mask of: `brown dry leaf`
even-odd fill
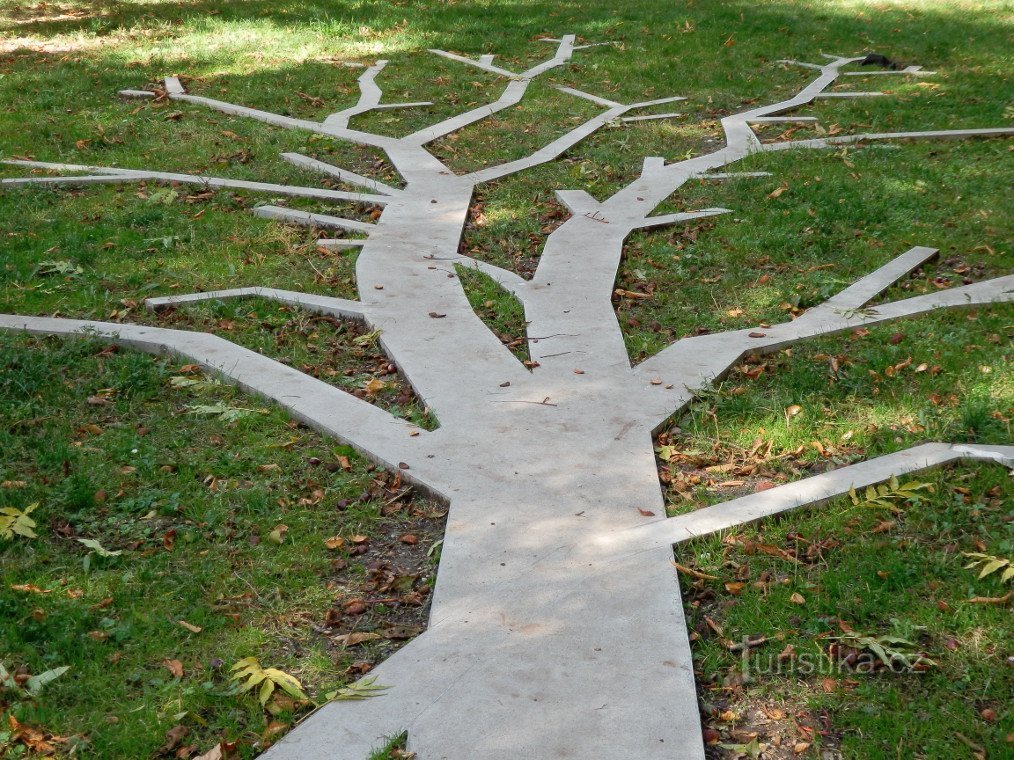
[[[800,605],[804,605],[806,602],[805,598],[797,592],[793,592],[790,597],[790,601],[795,604]]]
[[[376,378],[373,378],[365,383],[363,387],[367,394],[374,395],[384,389],[387,384],[383,381]]]
[[[802,408],[799,404],[794,404],[789,406],[785,410],[785,414],[789,417],[793,417],[797,415],[802,412]]]
[[[13,715],[8,714],[8,724],[12,733],[9,743],[22,743],[28,750],[42,755],[53,754],[56,750],[55,744],[67,743],[66,737],[52,735],[19,722]]]
[[[811,745],[809,743],[800,741],[793,744],[793,752],[798,755],[803,753],[807,751]]]
[[[161,664],[171,673],[174,678],[182,678],[184,674],[184,670],[181,661],[174,659],[164,659]]]
[[[724,638],[724,631],[722,627],[716,623],[713,619],[706,615],[705,614],[704,620],[707,625],[715,634],[721,638]]]
[[[380,633],[384,638],[394,640],[403,640],[412,638],[420,634],[423,630],[421,626],[403,625],[391,625],[381,630]]]
[[[283,524],[279,524],[268,534],[268,540],[279,545],[283,543],[289,527]]]
[[[334,636],[331,640],[336,644],[347,647],[355,646],[364,642],[382,639],[383,637],[377,633],[367,632],[361,632],[357,633],[351,633]]]
[[[203,628],[192,624],[184,620],[178,620],[177,624],[189,631],[196,634],[202,632]]]
[[[712,576],[685,566],[673,561],[672,563],[678,571],[696,579],[703,580],[718,580],[718,576]]]
[[[1009,592],[1001,597],[973,597],[968,600],[969,603],[978,604],[989,604],[1004,605],[1008,603],[1014,594],[1014,592]]]
[[[343,537],[337,535],[325,540],[324,544],[327,549],[334,550],[340,549],[344,547],[345,541]]]
[[[162,542],[163,546],[166,551],[171,551],[173,550],[177,533],[174,529],[163,533]]]
[[[9,587],[13,590],[29,593],[44,594],[52,593],[52,590],[43,589],[33,584],[13,584]]]
[[[618,296],[638,300],[644,300],[652,298],[651,294],[643,293],[621,289],[615,289],[614,294]]]
[[[778,198],[782,194],[788,189],[788,184],[782,184],[766,196],[770,199]]]
[[[638,508],[638,511],[641,515],[646,517],[655,516],[655,512],[642,508]]]
[[[217,744],[209,751],[193,759],[196,760],[223,760],[224,755],[222,751],[222,744]]]
[[[176,725],[169,729],[165,735],[165,743],[163,747],[163,752],[170,752],[180,744],[189,731],[185,725]]]
[[[724,584],[724,588],[730,593],[734,595],[739,595],[742,591],[746,584],[742,582],[730,582]]]

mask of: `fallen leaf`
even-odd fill
[[[1009,592],[1001,597],[973,597],[968,600],[969,603],[978,604],[988,604],[1005,605],[1014,596],[1014,592]]]
[[[285,536],[289,527],[283,524],[279,524],[268,534],[268,540],[276,544],[280,545],[284,542]]]
[[[165,743],[163,747],[163,752],[170,752],[179,745],[188,732],[187,726],[182,725],[176,725],[169,729],[165,735]]]
[[[766,196],[770,199],[774,199],[777,198],[789,188],[786,184],[782,184]]]
[[[9,587],[13,590],[29,593],[44,594],[52,593],[52,589],[46,590],[33,584],[13,584]]]
[[[222,743],[216,745],[209,751],[193,759],[195,760],[223,760]]]
[[[677,563],[673,560],[672,564],[678,571],[696,579],[707,580],[718,580],[717,576],[708,575],[704,573]]]
[[[337,535],[325,540],[324,544],[327,549],[334,550],[340,549],[344,547],[345,541],[343,537]]]
[[[182,664],[179,660],[171,659],[164,659],[161,664],[171,673],[174,678],[182,678],[184,674],[184,670]]]
[[[355,646],[364,642],[382,639],[381,635],[371,632],[358,632],[339,635],[332,637],[331,640],[336,644],[347,647]]]
[[[646,517],[655,516],[655,512],[642,508],[638,508],[638,511],[641,515]]]
[[[196,634],[202,632],[203,628],[192,624],[184,620],[178,620],[177,624],[189,631]]]
[[[802,595],[797,592],[793,592],[790,597],[790,601],[795,604],[800,605],[804,605],[806,601]]]

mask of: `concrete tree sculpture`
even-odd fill
[[[506,77],[509,81],[497,100],[397,139],[350,128],[350,118],[374,109],[425,104],[382,104],[377,79],[384,60],[362,73],[360,103],[315,123],[189,94],[175,77],[164,80],[167,98],[292,129],[307,130],[383,150],[405,181],[402,190],[306,156],[283,153],[283,159],[359,188],[353,192],[237,181],[203,176],[22,161],[8,163],[88,174],[3,180],[4,186],[35,183],[179,182],[384,206],[375,224],[265,205],[253,212],[285,222],[366,233],[366,239],[321,241],[328,246],[361,246],[356,266],[360,301],[256,287],[148,299],[152,310],[211,298],[260,297],[343,318],[360,319],[379,332],[383,347],[438,419],[439,429],[426,432],[324,382],[210,334],[143,326],[12,315],[0,316],[3,330],[65,336],[96,335],[145,351],[180,355],[286,407],[294,415],[448,500],[450,511],[429,629],[370,674],[385,689],[379,698],[331,702],[267,753],[271,759],[364,758],[386,738],[408,730],[410,747],[424,760],[478,758],[702,758],[703,752],[690,651],[671,544],[909,472],[963,458],[1011,462],[1014,448],[929,444],[667,520],[651,441],[653,431],[747,354],[774,350],[806,339],[936,310],[1011,301],[1014,275],[865,308],[871,300],[936,254],[932,248],[913,247],[824,303],[785,324],[684,338],[632,368],[610,298],[626,239],[634,231],[728,212],[721,208],[653,216],[654,209],[692,178],[727,179],[726,167],[760,151],[826,148],[855,141],[1014,135],[1012,128],[855,135],[763,144],[750,125],[800,117],[781,116],[824,97],[874,96],[881,93],[827,91],[860,58],[832,57],[824,64],[799,64],[814,70],[814,79],[790,99],[723,117],[726,144],[710,153],[675,162],[648,156],[638,177],[603,201],[577,189],[557,191],[572,217],[549,235],[532,279],[460,254],[459,243],[475,187],[554,159],[597,129],[633,111],[682,98],[623,104],[567,87],[562,92],[601,105],[601,113],[524,158],[458,176],[427,149],[427,144],[519,103],[534,78],[568,62],[580,45],[566,35],[552,58],[519,74],[495,65],[490,54],[474,60],[436,50],[448,59]],[[522,302],[537,368],[524,367],[472,310],[453,265],[477,268]],[[150,91],[126,91],[126,96],[151,97]]]

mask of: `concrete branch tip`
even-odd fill
[[[153,326],[0,314],[0,331],[79,338],[91,336],[149,353],[177,355],[281,406],[294,416],[450,503],[428,630],[370,672],[389,689],[382,699],[327,704],[267,751],[266,760],[363,760],[388,737],[408,731],[408,746],[421,760],[574,757],[607,760],[703,760],[704,756],[690,648],[677,576],[671,565],[673,544],[831,498],[863,484],[958,461],[1011,466],[1013,447],[933,443],[862,462],[667,520],[655,462],[651,433],[748,354],[774,351],[809,339],[943,309],[1012,302],[1014,274],[885,303],[869,304],[937,253],[922,245],[883,259],[880,267],[788,323],[682,338],[633,368],[611,299],[636,299],[640,294],[614,289],[626,242],[634,232],[730,213],[726,207],[657,214],[687,182],[767,178],[768,171],[736,171],[734,165],[753,156],[758,169],[765,153],[881,140],[1009,137],[1014,129],[986,128],[844,135],[762,144],[752,125],[814,122],[817,117],[792,114],[827,97],[869,97],[880,93],[829,92],[844,74],[889,73],[844,71],[862,57],[827,56],[826,64],[786,61],[811,71],[811,80],[785,99],[723,116],[724,145],[682,160],[647,155],[639,175],[601,201],[583,189],[559,188],[555,195],[571,215],[547,233],[531,279],[460,247],[477,186],[553,161],[607,125],[678,117],[674,112],[628,116],[628,112],[685,99],[677,96],[629,104],[561,85],[556,89],[599,105],[602,110],[526,156],[458,176],[426,145],[520,104],[533,80],[572,61],[574,52],[588,47],[567,34],[555,40],[552,56],[518,74],[498,66],[489,52],[473,58],[440,50],[434,54],[505,78],[489,101],[400,138],[353,129],[351,120],[371,110],[425,106],[422,102],[384,103],[379,77],[389,71],[386,59],[356,71],[359,99],[317,122],[188,93],[178,77],[167,77],[157,96],[234,117],[331,137],[384,152],[401,180],[371,177],[290,151],[280,158],[307,173],[306,184],[284,185],[158,171],[10,160],[32,175],[1,180],[5,192],[29,185],[155,182],[266,193],[268,202],[251,210],[264,220],[354,234],[315,240],[321,257],[354,247],[357,300],[230,282],[201,293],[158,295],[145,301],[150,310],[185,309],[210,300],[259,298],[365,325],[440,425],[429,432],[352,394],[215,335]],[[520,301],[531,360],[523,363],[480,318],[464,290],[472,269]],[[320,210],[286,209],[273,195],[320,201]],[[370,222],[330,212],[336,204],[354,204]],[[358,191],[312,185],[314,179],[343,183]],[[155,93],[126,89],[124,97],[156,97]],[[894,73],[923,75],[919,66]]]

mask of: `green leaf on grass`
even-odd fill
[[[98,540],[92,539],[84,539],[78,538],[77,541],[93,551],[100,557],[114,557],[122,554],[122,550],[116,550],[114,551],[105,549]]]
[[[38,507],[38,503],[33,503],[22,511],[12,507],[0,508],[0,538],[11,540],[16,534],[26,538],[35,538],[36,534],[33,530],[36,526],[36,522],[27,516]]]

